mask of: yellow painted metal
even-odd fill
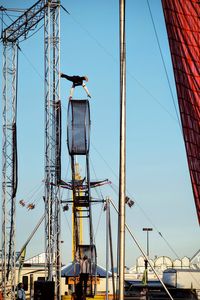
[[[75,260],[76,250],[76,242],[75,229],[76,228],[72,227],[72,261]],[[80,219],[79,217],[78,223],[79,221],[78,227],[79,225],[79,240],[80,244],[83,244],[83,222],[81,217]],[[81,180],[82,178],[80,174],[80,170],[79,165],[78,163],[75,163],[75,180]],[[74,215],[72,212],[72,224],[74,224]],[[82,208],[80,207],[80,218],[81,216],[82,212],[81,213]],[[72,210],[73,212],[74,210],[74,205],[73,203]],[[81,191],[80,194],[81,196]]]
[[[73,295],[62,295],[61,298],[61,300],[69,300],[73,299],[72,296]]]
[[[88,297],[85,299],[90,300],[95,300],[93,299],[98,300],[106,300],[106,296],[105,294],[101,294],[99,295],[95,295],[95,296],[91,298],[92,297]],[[74,300],[74,296],[73,294],[71,295],[63,295],[61,296],[61,300]],[[108,297],[109,300],[113,300],[114,298],[112,294],[109,294]]]
[[[88,300],[93,300],[91,299],[100,300],[106,300],[106,294],[98,294],[100,295],[95,295],[93,298],[89,297],[85,298]],[[109,294],[108,297],[109,300],[113,300],[114,298],[112,294]]]
[[[69,284],[73,285],[78,283],[79,281],[79,277],[68,277],[67,285],[68,284]],[[93,275],[92,280],[92,284],[100,284],[100,278],[98,277],[94,277]],[[91,283],[91,278],[89,280]]]

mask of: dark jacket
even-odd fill
[[[73,86],[79,86],[83,84],[83,80],[85,80],[85,77],[75,76],[70,76],[63,74],[61,74],[61,77],[66,79],[72,82],[73,82]]]

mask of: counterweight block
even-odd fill
[[[68,106],[68,115],[67,134],[67,138],[68,150],[70,155],[85,155],[89,153],[90,137],[90,114],[89,101],[87,100],[70,100]]]

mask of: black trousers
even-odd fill
[[[84,286],[84,293],[86,293],[87,289],[87,284],[89,277],[89,273],[80,273],[80,283],[83,288],[83,284]]]

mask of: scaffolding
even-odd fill
[[[16,118],[17,106],[17,98],[18,46],[19,39],[22,37],[26,38],[30,31],[34,30],[39,22],[44,18],[44,45],[45,67],[45,76],[44,80],[45,90],[45,224],[46,280],[53,281],[53,271],[55,271],[55,289],[56,299],[60,299],[60,201],[58,183],[60,179],[60,160],[61,146],[60,139],[61,132],[60,83],[59,75],[60,69],[60,0],[38,0],[32,7],[27,10],[14,22],[10,26],[3,30],[2,36],[3,46],[3,120],[2,167],[2,210],[3,214],[2,219],[2,290],[4,299],[15,300],[15,264],[16,256],[15,241],[16,205],[17,177],[17,143],[16,134],[17,122]]]

